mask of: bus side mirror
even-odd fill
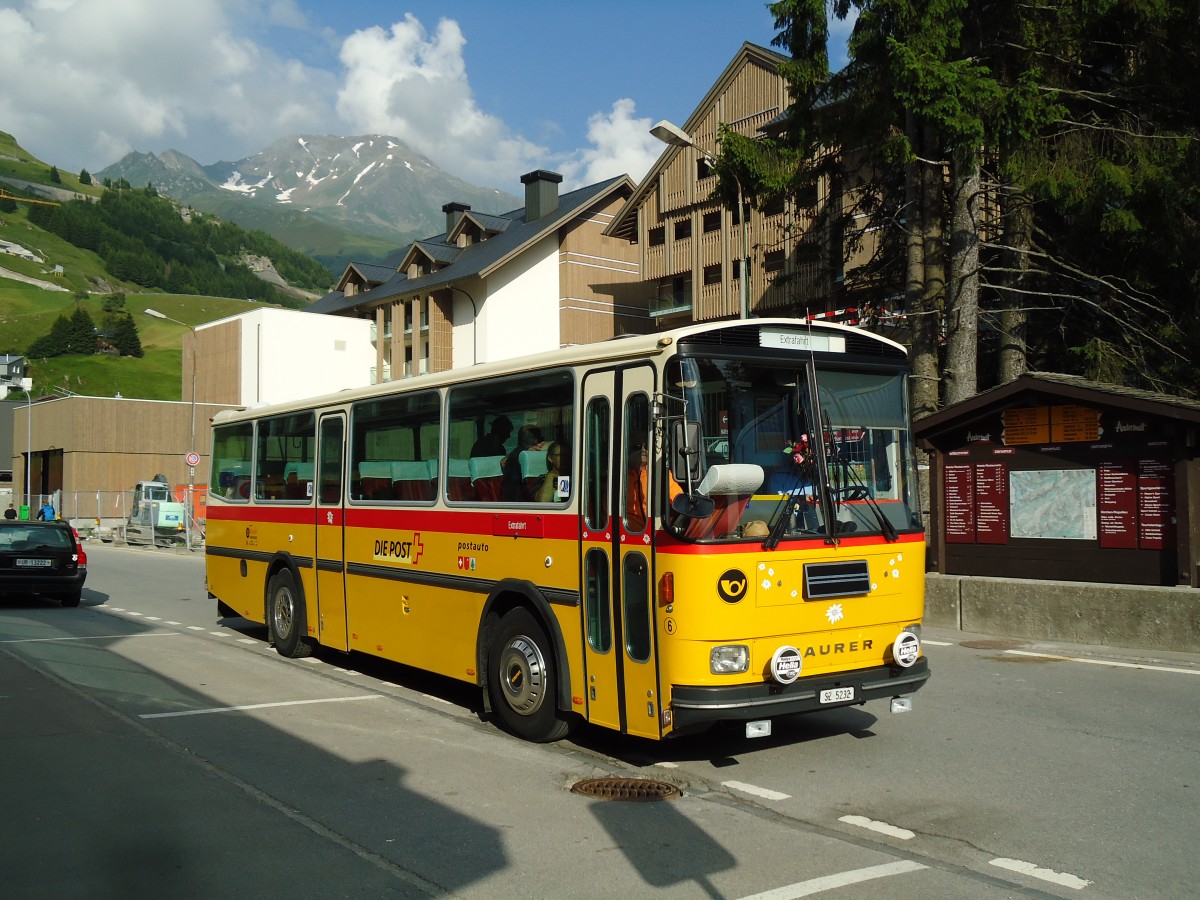
[[[674,421],[672,428],[671,451],[671,470],[676,480],[685,487],[699,481],[701,477],[701,444],[700,423],[691,421]]]

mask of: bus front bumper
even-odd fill
[[[908,669],[890,665],[835,674],[803,677],[788,686],[774,682],[728,686],[674,686],[672,692],[672,729],[677,732],[692,726],[723,721],[745,721],[862,704],[869,700],[895,697],[913,693],[925,684],[930,675],[927,659],[923,655]],[[822,691],[847,687],[854,688],[853,699],[821,703]]]

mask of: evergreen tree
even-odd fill
[[[128,312],[115,316],[113,326],[113,343],[121,356],[127,356],[141,358],[144,354],[135,322]]]
[[[90,355],[96,353],[99,345],[94,322],[86,308],[77,304],[69,320],[69,333],[66,353]]]
[[[80,184],[89,185],[93,184],[91,174],[85,169],[80,170],[79,177]]]
[[[49,173],[49,180],[53,183],[57,184],[61,183],[61,176],[56,166],[51,166]]]

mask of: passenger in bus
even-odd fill
[[[489,433],[476,441],[472,447],[470,457],[481,457],[504,456],[506,452],[505,443],[512,433],[513,427],[510,419],[504,415],[499,415],[492,419]]]
[[[511,502],[518,502],[532,499],[524,489],[520,460],[520,453],[524,451],[544,449],[545,443],[541,430],[537,426],[525,425],[518,430],[517,446],[507,457],[503,465],[504,478],[502,499]]]
[[[560,493],[558,489],[560,478],[569,477],[571,462],[569,445],[565,442],[553,441],[548,445],[546,458],[547,466],[547,471],[537,491],[536,500],[540,502],[553,502],[566,498],[569,494],[569,489]]]

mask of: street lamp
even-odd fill
[[[191,428],[188,453],[195,452],[196,376],[196,360],[198,353],[198,338],[194,327],[151,308],[145,308],[144,313],[152,317],[169,321],[189,329],[192,334],[191,411]],[[189,462],[188,469],[189,473],[187,497],[185,508],[185,537],[187,549],[192,550],[193,493],[194,489],[194,467]]]
[[[738,191],[738,216],[742,237],[742,255],[739,268],[739,319],[749,318],[749,287],[748,276],[749,264],[748,225],[741,181],[735,174],[735,179]],[[651,136],[671,146],[680,147],[693,147],[707,159],[711,159],[699,146],[692,137],[677,126],[666,120],[662,120],[650,129]]]

